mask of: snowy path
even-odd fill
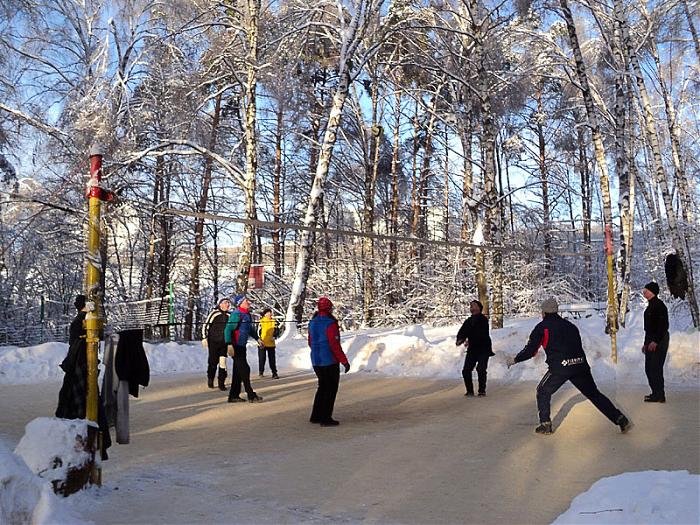
[[[626,472],[651,469],[700,471],[700,405],[697,387],[669,391],[667,405],[647,405],[641,401],[645,389],[626,386],[616,393],[611,385],[600,386],[636,423],[630,435],[622,435],[572,388],[565,387],[553,400],[556,432],[553,436],[535,436],[532,431],[536,416],[533,383],[491,384],[488,398],[464,398],[459,380],[392,378],[360,373],[342,377],[335,417],[343,423],[337,428],[322,428],[306,422],[316,381],[312,374],[295,372],[278,381],[254,379],[254,388],[267,399],[260,405],[225,403],[225,393],[207,390],[201,376],[185,375],[155,377],[138,400],[132,400],[132,445],[114,445],[103,470],[104,486],[68,499],[81,516],[99,523],[284,523],[308,522],[495,523],[549,523],[570,506],[571,500],[600,478]],[[14,447],[30,419],[53,413],[59,384],[0,386],[0,437]]]

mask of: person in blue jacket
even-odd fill
[[[227,402],[241,402],[246,401],[240,397],[242,384],[245,389],[249,402],[259,402],[264,399],[253,390],[250,379],[250,367],[247,361],[247,343],[249,336],[257,341],[258,336],[249,311],[250,303],[244,295],[237,295],[233,302],[236,310],[230,315],[224,331],[225,340],[232,354],[233,360],[233,377]]]
[[[508,369],[515,364],[529,359],[535,356],[541,346],[546,352],[546,362],[549,368],[537,387],[537,402],[540,424],[535,428],[535,432],[541,434],[551,434],[553,430],[550,415],[551,396],[568,380],[601,411],[611,422],[619,427],[623,434],[631,428],[631,423],[596,386],[582,346],[579,330],[573,323],[559,316],[557,300],[549,297],[541,306],[543,320],[535,326],[523,350],[515,356],[507,359]]]
[[[318,386],[313,405],[310,422],[326,427],[338,426],[339,422],[333,419],[332,415],[339,384],[340,371],[339,364],[344,366],[345,373],[349,372],[350,366],[348,360],[340,344],[340,336],[338,322],[332,314],[333,306],[332,302],[326,297],[321,297],[318,301],[318,311],[309,322],[308,331],[308,341],[311,351],[311,359],[314,370],[318,378]]]

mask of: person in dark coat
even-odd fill
[[[226,344],[232,347],[233,363],[233,377],[227,401],[232,403],[245,401],[240,396],[242,385],[245,390],[249,402],[259,402],[263,400],[252,388],[250,377],[250,367],[247,361],[247,342],[249,337],[258,340],[257,331],[253,324],[252,318],[250,314],[250,303],[244,295],[237,295],[234,300],[234,304],[237,308],[230,316],[225,328],[225,336]]]
[[[535,356],[540,347],[544,348],[549,369],[540,382],[537,388],[537,401],[540,423],[534,431],[540,434],[549,434],[553,432],[550,416],[550,406],[551,396],[568,380],[601,411],[611,422],[620,427],[624,434],[631,428],[631,422],[613,404],[609,399],[598,390],[587,362],[578,328],[572,323],[558,315],[558,305],[556,299],[551,298],[544,301],[541,306],[543,320],[535,326],[524,349],[514,357],[507,358],[508,369],[515,364],[529,359]]]
[[[65,358],[59,366],[64,372],[64,378],[59,394],[58,405],[54,417],[66,419],[85,419],[87,404],[87,378],[88,374],[87,361],[87,347],[85,321],[87,310],[86,296],[81,294],[76,296],[74,303],[77,313],[69,328],[69,349]],[[107,449],[111,446],[112,440],[109,431],[109,426],[104,408],[102,396],[99,392],[97,422],[102,436],[100,452],[102,461],[108,459]]]
[[[337,320],[332,316],[333,304],[327,297],[321,297],[318,301],[318,310],[309,323],[308,330],[308,341],[311,351],[311,361],[318,380],[318,386],[313,405],[310,422],[326,427],[336,426],[340,423],[332,418],[333,409],[338,390],[340,373],[339,364],[343,365],[346,374],[350,368],[348,360],[340,344],[340,334]]]
[[[471,315],[463,324],[457,334],[455,346],[466,345],[467,351],[462,373],[466,389],[465,396],[474,397],[474,390],[472,378],[472,372],[476,366],[478,379],[478,395],[482,397],[486,395],[486,389],[487,369],[489,357],[493,356],[491,339],[489,333],[489,321],[483,313],[483,304],[474,299],[470,304]]]
[[[225,381],[227,376],[226,361],[227,350],[224,332],[229,315],[229,311],[231,304],[229,298],[225,297],[220,299],[216,307],[209,315],[203,326],[203,335],[208,347],[208,358],[207,379],[209,388],[215,388],[214,381],[218,368],[218,388],[223,391],[226,390]]]
[[[668,310],[664,303],[658,298],[659,286],[656,282],[650,282],[643,288],[643,295],[648,302],[644,315],[644,326],[645,336],[642,350],[645,356],[645,371],[652,393],[644,397],[645,402],[665,403],[665,397],[663,369],[667,354],[670,340]]]
[[[86,305],[86,296],[77,294],[74,303],[77,313],[70,325],[69,332],[69,349],[66,356],[59,366],[64,372],[63,384],[59,392],[58,406],[55,412],[56,418],[73,419],[84,419],[86,411],[87,374],[87,353],[85,320],[87,312]]]

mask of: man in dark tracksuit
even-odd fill
[[[664,303],[658,298],[659,288],[658,284],[653,281],[644,286],[643,295],[649,301],[644,313],[644,328],[645,334],[644,345],[642,350],[645,356],[645,370],[651,390],[651,394],[644,397],[644,402],[652,402],[665,403],[665,396],[663,370],[664,363],[666,358],[670,340],[668,312]]]
[[[348,360],[340,344],[340,336],[338,322],[332,315],[333,305],[327,297],[321,297],[318,301],[318,311],[311,320],[308,327],[308,341],[311,351],[311,361],[315,372],[318,378],[318,386],[314,401],[310,422],[326,427],[338,426],[339,422],[333,419],[332,415],[339,384],[340,371],[339,364],[344,366],[345,373],[349,372],[350,366]]]
[[[483,304],[475,300],[470,303],[471,316],[466,320],[458,331],[456,339],[456,347],[466,343],[467,351],[462,373],[466,389],[466,396],[470,397],[474,395],[474,390],[472,378],[472,373],[476,365],[478,380],[478,396],[485,396],[488,360],[491,356],[495,355],[492,351],[492,345],[489,333],[489,321],[483,314]]]
[[[221,391],[225,390],[225,380],[227,376],[226,363],[226,344],[224,334],[225,327],[228,320],[230,304],[230,300],[225,297],[220,299],[218,305],[208,316],[203,327],[203,335],[207,342],[208,352],[208,362],[207,375],[209,388],[214,388],[214,378],[218,369],[218,386]]]
[[[540,382],[537,388],[537,401],[540,423],[534,431],[541,434],[549,434],[553,432],[550,416],[550,406],[551,396],[568,380],[599,409],[610,421],[619,426],[623,434],[631,428],[629,420],[615,407],[609,399],[598,390],[593,378],[583,350],[580,334],[576,326],[558,315],[558,305],[555,299],[549,298],[542,303],[543,319],[530,334],[528,342],[521,352],[507,360],[508,367],[534,357],[540,346],[544,348],[549,369]]]
[[[232,403],[245,401],[240,396],[242,384],[246,392],[248,402],[259,402],[263,400],[252,388],[250,377],[250,367],[247,361],[247,343],[249,336],[258,341],[257,331],[253,325],[252,318],[249,312],[250,304],[245,296],[239,295],[234,300],[234,304],[237,308],[230,316],[225,331],[225,337],[227,344],[233,346],[233,377],[227,401]]]

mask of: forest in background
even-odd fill
[[[608,325],[624,324],[626,312],[638,289],[651,278],[665,283],[664,266],[668,253],[677,255],[674,268],[682,267],[678,307],[700,325],[692,272],[699,253],[700,120],[698,98],[700,74],[699,4],[692,0],[500,0],[4,0],[0,12],[0,328],[36,323],[40,295],[60,313],[70,315],[73,295],[82,289],[85,248],[87,158],[95,144],[104,151],[104,183],[116,196],[104,207],[102,255],[106,304],[167,296],[172,282],[182,338],[190,339],[218,296],[245,292],[251,264],[262,264],[289,287],[280,302],[288,320],[308,318],[319,293],[332,296],[346,327],[415,323],[456,324],[467,312],[468,301],[477,296],[486,306],[493,328],[502,326],[504,316],[533,312],[544,295],[555,294],[563,301],[608,301]],[[236,260],[227,265],[222,254],[234,244]]]

